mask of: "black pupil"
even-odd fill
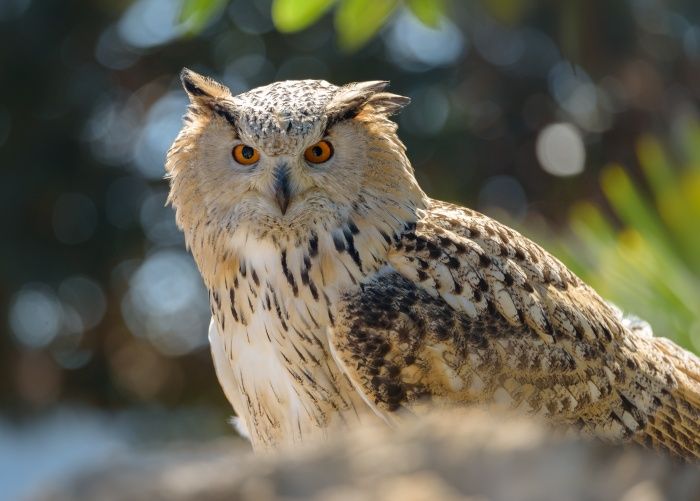
[[[244,146],[241,151],[242,156],[246,159],[251,159],[254,155],[254,150],[253,148],[248,146]]]
[[[314,156],[318,157],[322,156],[323,152],[322,148],[319,146],[314,146],[312,150],[312,152]]]

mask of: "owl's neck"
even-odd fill
[[[316,287],[343,287],[347,281],[354,282],[383,265],[388,250],[408,225],[417,221],[428,200],[411,175],[411,182],[400,181],[393,185],[385,185],[385,190],[369,189],[360,192],[355,202],[341,215],[330,218],[314,218],[313,224],[282,231],[261,233],[259,229],[242,223],[231,229],[205,223],[190,226],[187,240],[206,284],[210,290],[220,287],[223,281],[227,285],[237,276],[255,272],[258,279],[280,271],[288,281],[299,285],[314,277]]]

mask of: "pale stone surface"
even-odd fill
[[[481,499],[506,500],[653,500],[700,499],[700,468],[681,464],[636,448],[623,449],[572,438],[555,437],[552,432],[532,422],[478,411],[436,414],[416,420],[409,420],[393,431],[378,427],[365,427],[341,434],[328,441],[273,455],[253,455],[240,441],[226,440],[207,445],[184,446],[146,455],[127,457],[42,492],[35,500],[56,501],[83,499],[112,501],[123,500],[328,500],[332,501],[393,500],[403,501]]]

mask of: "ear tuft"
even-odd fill
[[[189,97],[192,103],[196,103],[207,102],[213,100],[226,98],[231,96],[230,90],[225,86],[208,77],[199,74],[184,67],[179,75],[183,86]]]
[[[197,77],[201,77],[201,76],[184,67],[180,74],[180,78],[183,86],[187,93],[193,96],[202,96],[206,95],[205,91],[200,87],[196,84]]]
[[[378,113],[389,116],[399,113],[403,108],[410,104],[411,100],[409,97],[399,95],[391,93],[386,93],[382,92],[371,96],[367,103],[372,106],[373,110]]]
[[[327,111],[329,118],[329,125],[357,116],[365,106],[371,105],[374,111],[388,116],[397,112],[410,102],[409,98],[389,93],[381,92],[389,85],[389,81],[369,81],[347,84],[339,89],[327,107]]]

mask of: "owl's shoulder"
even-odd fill
[[[475,318],[496,314],[503,317],[510,325],[526,325],[547,342],[552,342],[556,336],[596,338],[599,333],[611,332],[613,336],[620,334],[620,327],[614,312],[604,300],[555,257],[540,246],[515,230],[476,211],[433,199],[415,223],[406,228],[389,254],[389,262],[393,268],[433,296],[439,297],[456,310]]]
[[[418,220],[414,231],[404,233],[404,239],[410,240],[415,236],[417,242],[425,241],[427,246],[431,243],[438,246],[443,252],[462,260],[478,262],[480,268],[488,268],[492,265],[507,273],[503,268],[513,268],[513,272],[517,274],[523,273],[528,280],[562,289],[581,285],[582,281],[559,260],[532,240],[510,227],[490,217],[471,209],[453,204],[432,199],[422,218]]]

